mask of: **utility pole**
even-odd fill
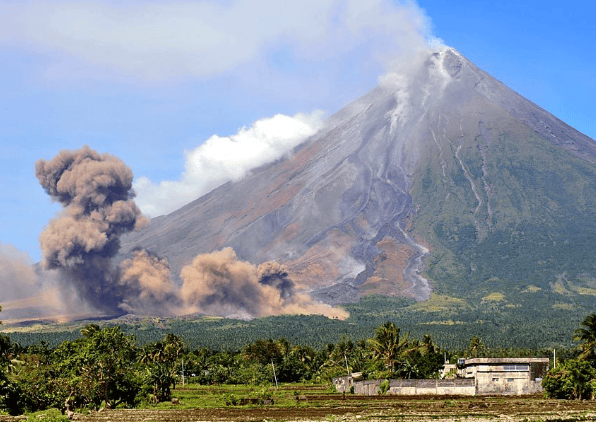
[[[183,387],[185,385],[184,372],[184,359],[182,359],[182,369],[181,373],[182,377],[182,383]]]
[[[345,361],[347,373],[348,377],[350,374],[349,368],[348,365],[347,357],[345,353],[344,354]]]
[[[553,369],[556,368],[556,349],[553,349]]]
[[[271,360],[273,372],[276,386],[276,388],[278,388],[278,384],[276,376],[275,369],[274,365],[273,360]]]

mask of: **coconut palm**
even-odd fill
[[[404,335],[400,335],[400,329],[395,326],[392,322],[387,322],[375,330],[375,337],[368,340],[369,345],[373,359],[382,361],[387,369],[393,372],[397,363],[411,351],[411,344],[409,340],[409,332]]]
[[[95,324],[87,324],[86,326],[82,328],[80,332],[81,332],[82,336],[87,339],[91,339],[94,335],[100,331],[101,331],[99,325]]]
[[[580,351],[579,358],[589,361],[594,365],[596,362],[596,313],[592,313],[586,317],[582,323],[580,328],[576,329],[574,333],[574,341],[579,341],[583,342],[579,346]]]
[[[486,347],[483,342],[482,339],[475,335],[475,336],[471,338],[469,342],[468,353],[469,354],[475,358],[482,356],[486,349]]]

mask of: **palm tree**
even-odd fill
[[[410,352],[411,346],[409,339],[409,332],[400,337],[400,329],[395,326],[392,322],[387,322],[375,330],[375,337],[368,340],[373,360],[382,360],[386,368],[392,372],[395,370],[396,361],[406,355]]]
[[[303,345],[296,345],[292,347],[291,354],[295,356],[301,362],[309,367],[312,363],[316,355],[315,351],[312,347]]]
[[[588,315],[581,324],[582,327],[575,330],[574,333],[574,341],[579,341],[583,342],[579,346],[580,351],[579,358],[596,363],[596,313],[593,313]]]
[[[471,338],[469,342],[468,353],[469,353],[475,358],[484,353],[486,348],[481,338],[479,338],[476,334],[475,336]]]
[[[182,355],[185,351],[185,347],[184,342],[180,336],[170,333],[163,339],[164,349],[164,357],[166,361],[173,365]]]
[[[422,355],[426,355],[430,353],[435,354],[439,352],[439,348],[429,334],[424,334],[422,340],[416,343],[418,343],[418,349],[417,349]]]
[[[99,325],[95,324],[87,324],[86,326],[82,328],[80,332],[81,332],[82,336],[87,339],[91,339],[94,335],[100,331],[101,331]]]

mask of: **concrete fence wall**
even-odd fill
[[[472,379],[452,379],[446,380],[442,379],[414,380],[397,379],[389,381],[389,389],[386,394],[395,395],[455,395],[474,396],[476,393],[475,381]],[[368,380],[364,381],[354,382],[354,393],[364,395],[378,395],[380,385],[383,380]]]
[[[380,380],[366,380],[364,381],[359,381],[354,383],[354,393],[362,395],[378,395],[379,387],[382,381]]]
[[[544,392],[541,381],[534,381],[525,379],[505,378],[492,379],[479,377],[478,382],[477,395],[526,395]]]
[[[343,376],[332,379],[337,392],[344,393],[350,392],[350,388],[353,386],[354,382],[352,377],[348,375],[344,376]]]
[[[396,380],[390,380],[388,394],[397,395],[431,395],[436,396],[447,395],[474,396],[476,393],[475,380],[471,379],[433,379],[411,380],[405,380],[400,379]]]
[[[450,396],[501,395],[523,395],[541,393],[543,389],[540,381],[532,381],[521,379],[504,379],[499,382],[482,378],[478,380],[472,379],[427,379],[417,380],[399,379],[389,380],[388,395],[402,395],[413,396],[418,395],[441,396]],[[383,380],[376,380],[354,381],[349,377],[340,377],[333,380],[338,392],[349,392],[352,386],[355,394],[372,396],[379,394],[379,388]]]

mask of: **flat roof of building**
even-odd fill
[[[550,359],[548,357],[542,358],[536,358],[521,357],[517,358],[473,358],[465,359],[465,365],[486,364],[504,364],[527,363],[548,363]]]

